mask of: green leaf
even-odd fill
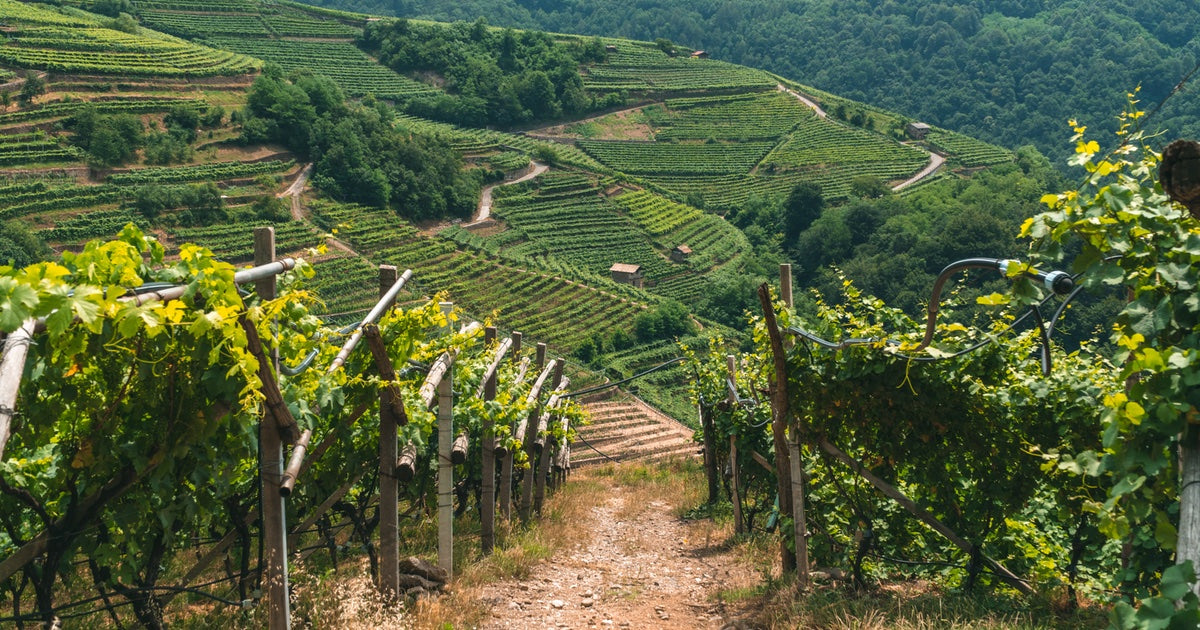
[[[1122,478],[1113,488],[1110,494],[1112,498],[1117,498],[1134,491],[1141,487],[1146,481],[1146,476],[1137,476],[1130,474]]]
[[[38,294],[33,288],[11,277],[0,277],[0,330],[7,333],[12,332],[21,326],[24,321],[33,315],[33,310],[39,303]]]
[[[1161,548],[1167,550],[1175,550],[1178,534],[1176,527],[1170,521],[1168,517],[1164,514],[1160,513],[1155,525],[1155,539]]]
[[[1182,599],[1191,589],[1191,585],[1195,580],[1195,576],[1191,566],[1191,561],[1180,564],[1173,565],[1164,570],[1160,584],[1160,590],[1163,596],[1172,601]]]

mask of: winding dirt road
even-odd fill
[[[892,191],[899,191],[912,185],[931,174],[935,171],[946,161],[944,156],[931,152],[930,155],[931,156],[930,163],[923,169],[912,177],[892,187]]]
[[[283,191],[277,194],[277,198],[291,197],[291,201],[290,208],[293,221],[302,221],[303,219],[301,204],[300,200],[301,194],[314,168],[313,163],[306,164],[291,185]]]
[[[789,89],[780,83],[781,84],[777,84],[777,90],[787,93],[801,101],[805,105],[814,110],[818,117],[823,119],[827,117],[827,114],[818,104],[797,92]]]
[[[549,165],[532,160],[530,170],[523,175],[515,179],[489,185],[484,187],[481,192],[481,198],[475,215],[472,220],[468,225],[473,225],[481,222],[489,218],[492,205],[492,190],[498,186],[506,186],[530,180],[540,175],[549,169]]]

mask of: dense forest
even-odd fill
[[[465,0],[451,3],[438,0],[309,0],[313,4],[378,13],[446,20],[474,20],[483,15],[491,24],[651,40],[663,37],[732,62],[763,68],[833,93],[874,104],[1009,147],[1032,143],[1060,164],[1065,151],[1066,121],[1074,117],[1098,130],[1110,130],[1128,92],[1140,85],[1143,105],[1149,111],[1195,66],[1200,50],[1193,25],[1200,23],[1200,6],[1184,0],[1117,0],[1056,2],[1049,0],[964,0],[933,3],[910,0],[758,0],[750,3],[719,0],[629,0],[597,3],[580,0]],[[1156,128],[1171,129],[1174,137],[1200,133],[1195,97],[1186,92],[1173,99],[1151,122]]]

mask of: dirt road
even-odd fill
[[[759,580],[752,570],[732,562],[725,545],[725,535],[717,533],[708,521],[687,522],[676,516],[669,496],[648,495],[615,482],[598,497],[585,522],[578,523],[580,536],[575,546],[538,565],[529,578],[494,583],[481,588],[481,596],[493,613],[480,627],[497,629],[534,628],[724,628],[730,624],[736,611],[727,609],[717,595],[722,589],[743,588]]]
[[[492,204],[492,192],[495,187],[510,185],[526,181],[534,178],[548,170],[550,166],[536,161],[532,161],[530,169],[527,173],[515,179],[494,184],[483,187],[481,194],[481,198],[475,215],[471,223],[478,223],[489,218]]]

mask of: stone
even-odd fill
[[[580,605],[586,608],[590,607],[594,604],[594,600],[588,597],[581,600]]]
[[[440,583],[445,583],[449,581],[449,573],[443,568],[439,567],[419,558],[412,556],[399,560],[399,571],[402,573],[417,575],[429,580]]]
[[[564,608],[565,604],[563,600],[556,599],[551,602],[551,606],[556,609],[560,609]]]
[[[399,586],[406,589],[415,588],[421,588],[430,591],[440,590],[444,584],[429,580],[421,576],[402,572],[399,576]]]

